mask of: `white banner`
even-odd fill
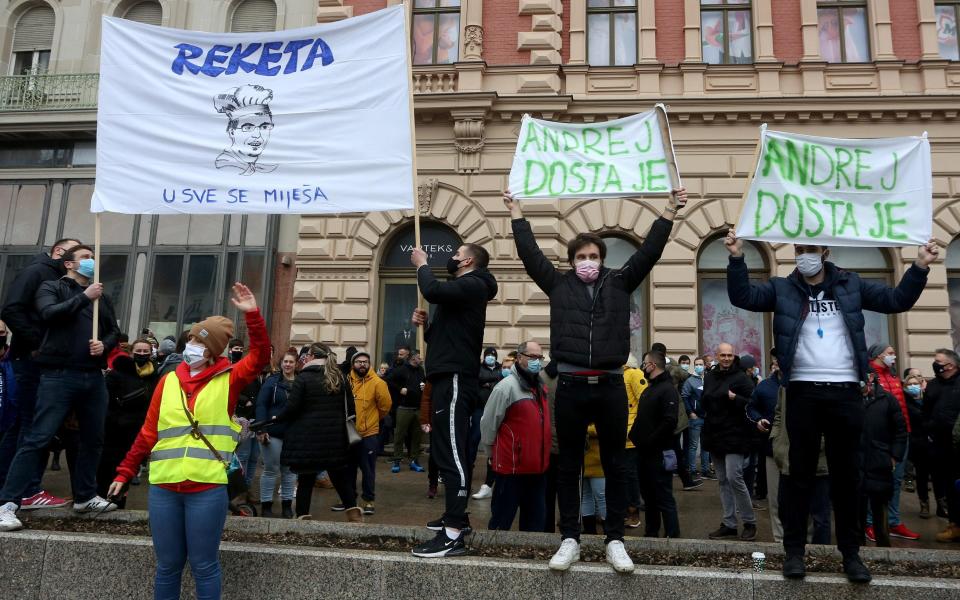
[[[679,176],[675,174],[676,164],[664,107],[658,104],[655,109],[628,117],[599,123],[583,124],[568,124],[523,117],[516,150],[509,178],[509,188],[516,198],[618,198],[643,195],[669,194],[672,186],[679,186]]]
[[[877,139],[835,139],[772,131],[761,129],[759,161],[736,229],[737,236],[746,239],[783,243],[844,246],[897,246],[926,244],[932,234],[932,178],[930,146],[926,136]]]
[[[402,4],[352,19],[295,30],[254,33],[208,33],[162,28],[110,17],[103,17],[98,119],[96,184],[91,210],[138,214],[333,213],[413,208],[414,198],[407,47]]]

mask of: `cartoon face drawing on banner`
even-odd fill
[[[274,125],[269,103],[273,100],[273,91],[258,85],[247,84],[214,96],[214,105],[218,113],[225,114],[228,119],[227,132],[231,141],[231,147],[223,150],[216,159],[215,164],[216,169],[237,169],[240,175],[248,176],[261,172],[268,173],[274,171],[278,165],[258,162],[269,141]]]

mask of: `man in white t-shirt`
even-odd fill
[[[858,525],[859,447],[864,415],[859,383],[867,380],[868,361],[864,330],[864,309],[887,314],[907,311],[914,305],[925,287],[930,264],[936,260],[939,251],[934,240],[919,248],[917,261],[905,271],[896,289],[868,281],[827,261],[829,249],[823,246],[794,245],[797,269],[787,277],[773,277],[765,283],[751,283],[742,250],[742,243],[731,228],[724,243],[731,254],[727,270],[729,299],[735,307],[756,312],[774,312],[773,327],[782,383],[786,390],[786,428],[790,441],[790,475],[783,477],[780,510],[784,527],[784,577],[799,578],[805,577],[804,554],[808,519],[821,438],[825,439],[838,548],[843,556],[843,569],[851,582],[867,583],[872,577],[858,556],[862,533]]]

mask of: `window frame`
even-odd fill
[[[722,0],[722,4],[705,4],[700,0],[700,27],[701,61],[703,57],[703,12],[721,12],[722,18],[724,45],[723,52],[724,62],[718,63],[705,63],[711,65],[739,65],[756,63],[756,32],[753,7],[753,0],[745,4],[732,4],[727,0]],[[731,61],[728,17],[731,12],[748,12],[750,19],[750,38],[751,54],[749,63],[737,63]]]
[[[652,302],[650,278],[646,276],[638,287],[629,294],[631,300],[634,293],[639,292],[643,302],[641,308],[643,319],[643,325],[641,337],[641,348],[647,349],[652,342]],[[611,239],[617,239],[630,244],[633,249],[631,256],[642,247],[642,240],[636,238],[625,232],[617,231],[603,231],[595,233],[606,243]],[[609,257],[609,246],[607,256],[604,260],[604,266],[609,266],[606,261]]]
[[[841,61],[828,64],[866,64],[872,61],[873,56],[872,39],[874,34],[871,21],[871,15],[868,0],[817,0],[816,4],[818,29],[817,34],[819,44],[819,10],[824,9],[830,9],[836,12],[838,21],[839,43]],[[846,55],[846,37],[845,29],[842,25],[842,12],[843,8],[862,8],[864,12],[864,21],[867,57],[861,61],[848,61]],[[823,55],[823,49],[821,44],[820,49],[820,58],[829,63]]]
[[[953,8],[954,14],[954,21],[955,27],[960,21],[960,0],[936,0],[934,3],[934,14],[936,17],[936,8],[942,6]],[[946,58],[939,54],[939,42],[938,45],[938,54],[942,60],[947,60],[951,62],[956,62],[960,61],[960,30],[959,28],[956,34],[958,50],[957,58]],[[958,272],[958,276],[960,276],[960,272]]]
[[[583,0],[585,4],[585,20],[584,35],[586,64],[593,67],[624,67],[636,65],[639,58],[639,1],[635,0],[633,5],[619,6],[614,5],[615,0],[607,0],[611,6],[599,7],[591,7],[589,0]],[[633,13],[635,17],[633,43],[635,50],[635,63],[621,65],[616,63],[616,46],[615,21],[613,17],[617,14],[624,14]],[[595,65],[590,62],[590,18],[591,14],[605,14],[610,15],[608,26],[608,54],[609,60],[607,65]]]
[[[434,7],[417,7],[415,0],[411,4],[410,28],[411,62],[413,67],[421,66],[439,66],[458,63],[462,61],[462,51],[464,24],[464,17],[463,10],[466,0],[456,0],[460,3],[456,6],[440,6],[441,0],[433,0]],[[440,30],[440,17],[446,14],[457,14],[458,20],[457,58],[450,63],[437,63],[438,44],[437,43]],[[431,51],[431,63],[417,63],[413,61],[414,53],[414,28],[415,18],[420,15],[433,15],[434,24]]]

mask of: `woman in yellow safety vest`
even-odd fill
[[[250,353],[234,365],[222,354],[234,332],[233,322],[222,316],[209,317],[191,328],[181,364],[161,379],[156,388],[143,426],[134,444],[117,470],[117,476],[109,490],[110,497],[119,496],[145,459],[149,458],[149,514],[157,567],[154,590],[156,600],[179,599],[182,571],[188,559],[199,599],[219,599],[221,595],[221,571],[218,552],[228,507],[227,469],[236,448],[240,427],[232,419],[240,391],[254,380],[270,359],[270,343],[265,323],[251,291],[243,283],[233,285],[232,302],[244,315],[250,338]]]

